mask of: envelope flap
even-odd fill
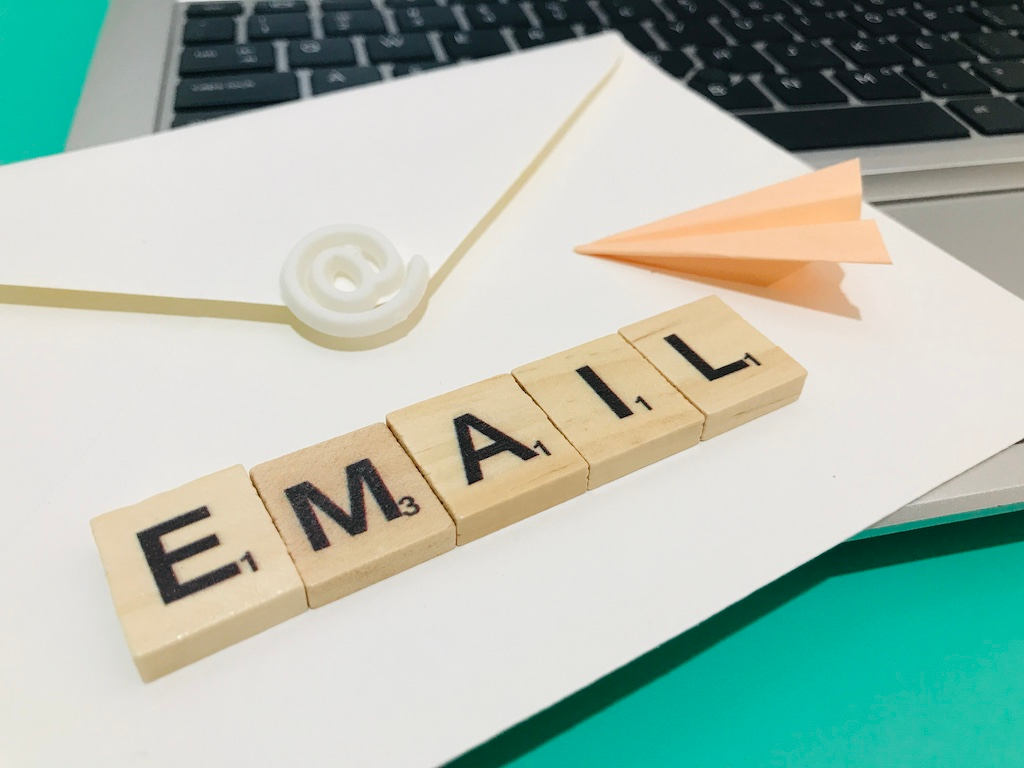
[[[447,69],[117,144],[16,164],[0,170],[0,220],[4,257],[0,262],[0,285],[280,305],[279,272],[290,250],[310,231],[341,222],[368,226],[387,234],[403,256],[423,255],[433,273],[494,210],[613,69],[625,45],[618,36],[605,36]]]

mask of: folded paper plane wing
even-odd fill
[[[862,187],[858,160],[853,160],[663,219],[575,248],[578,253],[612,258],[659,269],[767,286],[810,262],[867,263],[891,264],[890,257],[875,223],[861,220]]]

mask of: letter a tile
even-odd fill
[[[588,472],[586,462],[510,375],[504,374],[388,414],[387,422],[454,518],[460,546],[585,492]]]
[[[455,526],[439,500],[385,424],[379,423],[260,465],[251,470],[252,480],[279,530],[305,584],[309,607],[319,607],[452,549],[455,545]]]
[[[787,354],[752,327],[717,297],[711,296],[621,329],[619,333],[634,346],[706,416],[702,439],[706,440],[799,399],[807,372]]]
[[[611,335],[513,370],[513,375],[590,465],[589,488],[594,488],[699,443],[704,416],[620,335]]]
[[[141,677],[149,682],[303,612],[307,608],[302,582],[272,522],[242,466],[236,466],[202,478],[138,504],[109,512],[90,521],[125,637]]]

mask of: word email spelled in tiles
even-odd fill
[[[256,466],[250,475],[237,466],[92,520],[92,526],[127,642],[143,680],[152,680],[310,608],[318,607],[539,512],[790,403],[799,396],[807,372],[715,297],[709,297],[503,374],[388,414],[388,420]]]

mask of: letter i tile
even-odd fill
[[[303,612],[307,608],[303,585],[283,543],[242,466],[236,466],[199,479],[135,505],[119,509],[94,518],[91,525],[125,637],[142,679],[149,682]]]
[[[252,480],[279,530],[305,584],[309,606],[316,608],[455,548],[455,525],[420,473],[385,424],[379,423],[260,465],[251,470]]]
[[[795,401],[800,395],[806,376],[805,369],[745,321],[717,297],[711,296],[621,329],[619,333],[642,354],[706,416],[702,439],[706,440]]]
[[[588,469],[585,461],[510,374],[503,374],[389,414],[386,421],[418,466],[455,520],[459,545],[472,541],[580,494],[586,490]]]
[[[589,488],[594,488],[699,443],[704,416],[620,335],[611,335],[512,370],[513,375],[590,465]]]

